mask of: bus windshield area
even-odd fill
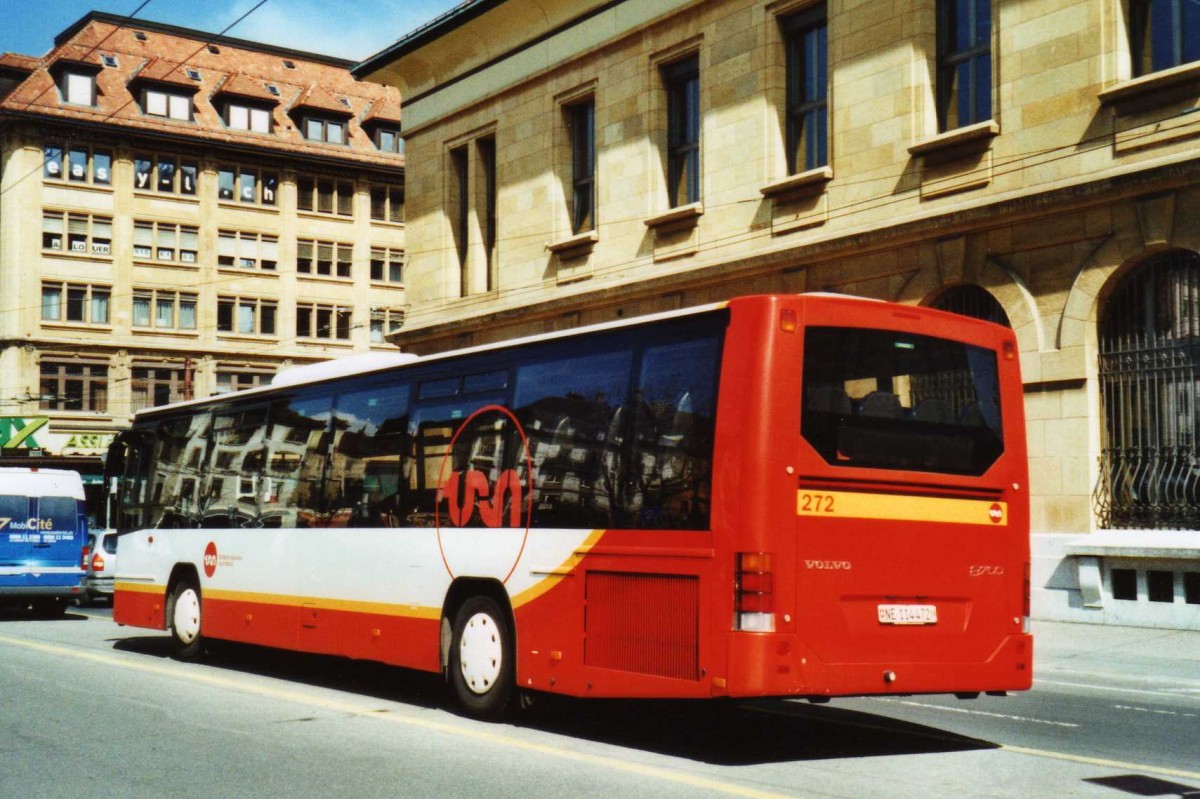
[[[836,466],[975,475],[982,475],[1004,452],[996,352],[991,350],[953,341],[893,331],[854,328],[808,327],[804,345],[802,435],[829,465]]]

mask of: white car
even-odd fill
[[[85,583],[86,599],[90,602],[100,598],[105,598],[111,603],[114,591],[114,578],[116,571],[118,536],[116,530],[102,530],[89,535],[89,555],[87,559]]]

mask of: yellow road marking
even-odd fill
[[[319,698],[307,693],[286,689],[252,685],[242,681],[185,669],[174,668],[106,654],[0,636],[0,642],[53,655],[72,657],[119,668],[167,677],[187,679],[194,682],[296,703],[344,714],[357,715],[489,743],[524,751],[628,773],[724,794],[755,799],[790,799],[787,795],[773,793],[658,767],[635,763],[610,757],[575,752],[544,744],[519,740],[503,734],[430,719],[405,715],[399,711],[380,715],[375,708],[368,708],[346,701]]]
[[[1185,779],[1200,780],[1200,772],[1196,772],[1100,758],[1091,757],[1051,751],[1001,744],[999,748],[1004,751],[1020,754],[1059,760],[1141,773],[1148,773]]]
[[[367,717],[490,743],[567,760],[630,773],[726,794],[757,799],[787,799],[786,795],[768,792],[674,771],[613,758],[570,751],[544,744],[518,740],[502,734],[399,713],[380,714],[373,708],[365,708],[350,702],[319,698],[299,691],[254,685],[216,675],[178,669],[100,653],[0,636],[0,642],[55,655],[72,657],[119,668],[167,677],[182,678],[195,682],[311,706],[337,713]],[[1200,781],[1200,772],[1190,771],[1004,744],[1000,744],[997,749],[1012,753],[1114,769]]]

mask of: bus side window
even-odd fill
[[[708,529],[714,439],[716,394],[721,347],[719,336],[649,347],[644,351],[635,403],[633,450],[621,485],[623,506],[628,512],[630,526],[671,529]]]
[[[322,390],[290,395],[273,402],[269,411],[269,426],[266,436],[263,476],[257,489],[260,501],[260,525],[266,527],[311,527],[346,526],[333,521],[326,499],[326,467],[329,455],[329,428],[334,399]]]
[[[266,406],[248,408],[236,407],[218,411],[213,415],[211,441],[201,491],[201,522],[203,526],[220,527],[248,527],[261,526],[259,500],[259,482],[262,477],[266,420]]]
[[[149,492],[148,523],[160,528],[190,528],[198,526],[198,499],[196,495],[196,486],[207,443],[210,415],[204,413],[191,417],[183,417],[161,421],[155,431],[154,448],[156,469],[153,474],[148,475]]]
[[[120,467],[121,478],[117,503],[115,527],[122,531],[136,530],[146,526],[145,492],[148,479],[148,471],[154,444],[154,427],[139,427],[119,435],[123,449],[123,462]]]
[[[503,389],[507,384],[507,372],[490,372],[479,375],[480,379],[474,387],[488,387],[479,393],[468,393],[462,389],[463,382],[456,383],[455,396],[446,396],[447,390],[439,390],[435,395],[418,387],[418,396],[430,397],[414,406],[409,422],[409,450],[404,463],[404,491],[401,512],[405,526],[432,526],[437,523],[461,526],[498,526],[500,518],[483,520],[474,499],[479,495],[466,488],[470,480],[485,482],[486,502],[498,493],[502,474],[509,468],[517,472],[517,483],[525,481],[524,466],[515,463],[517,446],[509,442],[512,431],[507,418],[498,410],[472,418],[475,413],[486,406],[507,406],[508,398]],[[443,496],[442,488],[451,483],[459,488],[455,498]],[[421,384],[445,388],[451,381],[439,380]],[[504,526],[508,526],[511,516],[505,516]],[[469,375],[464,382],[471,386]],[[472,471],[481,477],[469,476]]]
[[[633,354],[631,348],[589,355],[570,354],[521,366],[517,372],[513,407],[526,434],[534,471],[533,526],[552,527],[606,528],[616,526],[610,497],[615,484],[614,467],[619,461],[618,451],[622,443],[623,409],[628,400]]]
[[[326,489],[328,500],[330,526],[374,526],[397,527],[401,525],[399,502],[401,487],[401,464],[408,413],[408,386],[392,381],[338,394],[332,426],[332,447]]]

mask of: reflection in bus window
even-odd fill
[[[999,378],[995,352],[980,347],[917,335],[874,330],[812,327],[806,331],[804,360],[802,434],[830,465],[981,475],[1003,454],[1003,434],[999,400]]]
[[[302,393],[272,402],[269,413],[269,427],[266,437],[265,470],[259,485],[260,513],[257,526],[272,527],[300,527],[331,526],[324,494],[326,462],[328,458],[329,438],[328,433],[333,401],[329,394]]]
[[[639,385],[635,396],[632,445],[618,489],[617,504],[626,515],[624,526],[675,529],[704,529],[708,527],[716,391],[722,339],[712,337],[647,348],[643,356]]]
[[[171,418],[162,421],[155,430],[154,445],[154,472],[149,475],[149,516],[151,523],[160,528],[190,528],[199,526],[199,501],[197,490],[201,468],[208,440],[209,414],[202,413],[194,416]]]
[[[401,456],[406,425],[408,387],[394,383],[373,385],[337,395],[333,428],[333,451],[328,475],[329,525],[354,527],[377,526],[400,527],[399,506]]]
[[[632,363],[631,349],[592,355],[575,355],[531,364],[518,368],[513,406],[526,434],[535,475],[533,516],[536,527],[584,527],[603,528],[612,526],[611,489],[615,481],[609,471],[617,460],[608,431],[627,401]]]
[[[505,440],[512,432],[506,416],[497,411],[482,414],[455,436],[472,414],[488,405],[504,405],[507,397],[502,393],[484,393],[437,400],[414,407],[409,423],[411,454],[405,466],[406,488],[404,506],[405,524],[415,526],[455,523],[450,517],[452,505],[454,518],[461,518],[456,526],[499,526],[499,514],[492,525],[479,514],[475,496],[484,496],[489,503],[504,469],[519,470],[515,478],[523,485],[525,479],[524,467],[519,464],[519,443],[508,445]],[[448,484],[455,489],[453,497],[443,498],[442,490]],[[452,439],[455,445],[451,454],[450,446]],[[470,486],[478,490],[472,494]]]
[[[202,503],[201,522],[203,526],[222,527],[261,527],[261,513],[259,491],[263,460],[266,408],[260,407],[236,408],[214,413],[208,464],[202,482]]]

